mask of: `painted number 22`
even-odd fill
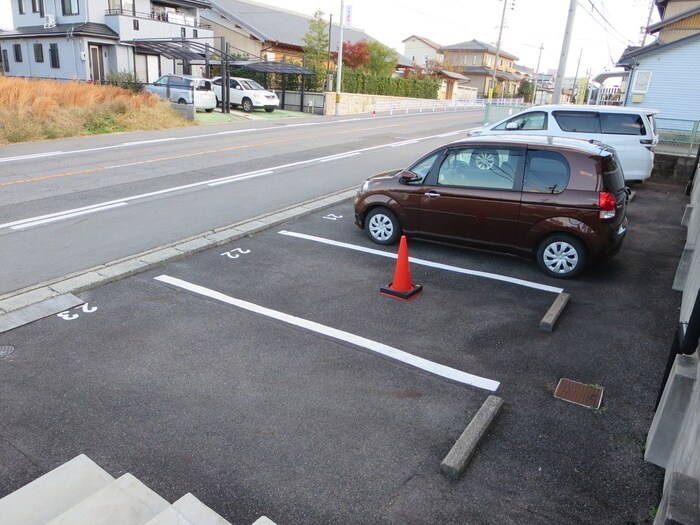
[[[231,250],[220,254],[222,256],[226,256],[231,259],[236,259],[240,257],[240,254],[245,254],[243,255],[250,253],[250,250],[244,250],[240,248],[235,248]]]
[[[68,321],[76,319],[81,315],[78,313],[71,313],[71,311],[63,311],[65,312],[58,313],[57,316],[62,319]],[[79,309],[84,313],[92,313],[96,311],[98,307],[90,307],[88,303],[84,303]]]

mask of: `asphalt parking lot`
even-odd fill
[[[664,471],[643,461],[643,448],[675,324],[680,295],[670,289],[684,240],[680,219],[686,201],[682,186],[644,183],[629,209],[630,230],[620,255],[568,282],[546,278],[532,261],[419,242],[409,242],[410,257],[450,267],[411,264],[412,281],[425,286],[421,296],[408,303],[381,296],[378,290],[392,279],[394,260],[366,250],[396,251],[373,244],[353,223],[350,202],[81,294],[87,305],[1,334],[0,344],[13,345],[16,351],[1,360],[0,497],[82,452],[114,475],[129,471],[171,501],[189,491],[233,523],[250,523],[263,513],[281,525],[333,523],[388,524],[477,523],[481,524],[652,523],[651,514],[660,497]],[[439,473],[440,462],[491,392],[504,399],[504,408],[461,479],[452,482]],[[602,407],[595,411],[552,397],[560,377],[605,387]],[[381,345],[499,384],[494,392],[480,382],[466,384],[377,353]],[[552,333],[537,326],[562,287],[572,297]],[[499,280],[458,269],[506,276]]]

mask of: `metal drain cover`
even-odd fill
[[[13,353],[15,349],[13,346],[6,345],[4,346],[0,346],[0,358],[3,358],[8,356],[12,353]]]
[[[602,387],[593,386],[573,381],[569,379],[561,378],[554,392],[554,397],[560,399],[576,404],[594,409],[599,409],[601,404],[604,390]]]

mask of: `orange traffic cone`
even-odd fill
[[[401,235],[398,256],[393,281],[388,286],[380,288],[380,293],[383,295],[404,300],[411,300],[422,291],[422,285],[413,285],[411,281],[407,242],[405,235]]]

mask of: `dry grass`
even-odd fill
[[[34,80],[0,76],[0,143],[8,143],[122,131],[161,129],[194,125],[170,109],[169,103],[161,102],[157,97],[147,93],[136,93],[114,86],[93,85],[77,82],[62,82],[47,80]]]

